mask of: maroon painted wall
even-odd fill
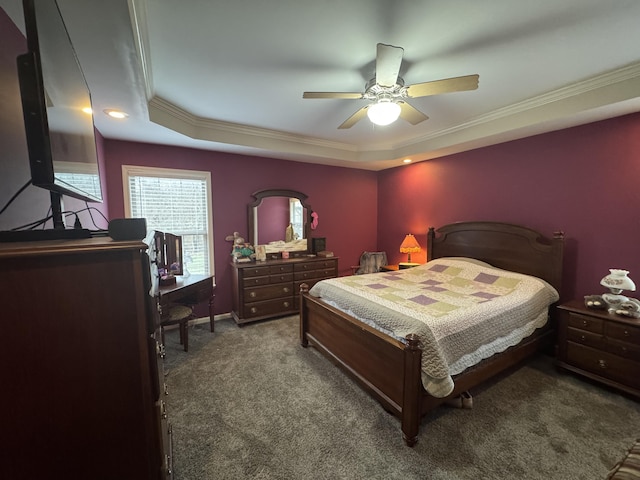
[[[0,9],[0,89],[0,164],[0,208],[31,178],[16,63],[16,57],[27,51],[26,39],[4,11]],[[29,185],[0,217],[0,230],[9,230],[41,219],[46,217],[50,206],[49,191]],[[79,217],[83,226],[90,229],[105,229],[108,225],[102,218],[102,214],[108,218],[107,203],[89,203],[89,206],[98,209],[93,211],[94,226],[91,216],[86,212],[79,213]],[[64,211],[79,211],[86,209],[85,202],[64,196]],[[104,157],[102,137],[98,134],[97,143],[100,172],[104,171]],[[101,178],[103,195],[106,191],[105,178]],[[72,226],[75,216],[66,218],[68,225]],[[49,221],[47,228],[53,227]]]
[[[232,307],[231,272],[230,262],[231,243],[224,240],[236,230],[247,239],[247,204],[253,202],[253,192],[266,189],[287,189],[296,190],[308,195],[307,202],[319,216],[318,228],[312,232],[313,237],[327,237],[327,248],[339,257],[340,275],[351,274],[350,266],[356,264],[362,251],[375,249],[377,244],[377,172],[342,168],[184,148],[128,142],[106,139],[105,144],[107,185],[109,196],[109,209],[112,218],[124,217],[122,173],[121,165],[133,165],[210,171],[212,180],[215,276],[217,285],[215,308],[216,313],[229,313]]]
[[[269,197],[263,198],[258,209],[258,227],[259,235],[257,244],[265,244],[273,241],[284,240],[287,226],[290,224],[290,208],[289,199],[285,197]]]
[[[429,226],[439,226],[451,222],[477,220],[499,221],[522,224],[548,235],[558,230],[564,231],[566,236],[564,298],[605,292],[598,282],[612,268],[625,268],[640,287],[640,257],[638,250],[640,243],[640,113],[550,133],[380,172],[378,191],[378,228],[379,248],[388,252],[390,262],[406,261],[406,257],[397,251],[406,233],[414,233],[422,246],[426,248],[426,232]],[[425,251],[411,257],[415,261],[425,262]]]

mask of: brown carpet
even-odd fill
[[[209,332],[207,324],[189,327],[190,352],[182,352],[176,332],[167,333],[166,381],[169,387],[168,410],[174,433],[175,480],[228,479],[544,479],[579,480],[602,479],[640,433],[640,404],[616,393],[555,370],[550,358],[542,355],[479,390],[472,391],[474,404],[472,411],[442,407],[424,419],[416,448],[407,448],[402,441],[399,420],[383,411],[382,407],[314,349],[299,346],[297,316],[238,327],[230,320],[216,321],[216,333]]]

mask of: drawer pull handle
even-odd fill
[[[624,335],[625,337],[629,337],[630,335],[628,330],[624,330]]]
[[[256,292],[250,292],[249,296],[252,298],[255,298],[256,296]]]
[[[257,312],[257,308],[255,307],[251,307],[250,311],[252,312],[250,313],[255,313]]]
[[[166,409],[166,404],[163,400],[161,403],[161,415],[163,419],[167,419],[168,417],[168,415]]]
[[[172,476],[173,473],[171,463],[171,458],[169,455],[165,455],[165,469],[168,476]]]
[[[283,303],[284,308],[285,307],[289,307],[290,305],[290,303],[286,301],[286,302]]]
[[[169,395],[168,388],[167,384],[165,382],[164,384],[164,392],[165,396],[168,396]]]
[[[606,369],[608,367],[606,361],[602,359],[598,360],[598,366],[602,369]]]
[[[582,325],[586,327],[588,324],[589,323],[585,320],[583,320],[582,323]]]
[[[287,293],[291,290],[287,287],[284,287],[283,290],[286,294]]]
[[[581,337],[581,341],[584,342],[586,341],[586,338],[583,334]]]

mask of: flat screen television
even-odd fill
[[[23,0],[23,5],[28,51],[17,58],[18,72],[32,184],[50,191],[54,230],[65,230],[62,202],[63,195],[93,202],[102,202],[102,196],[90,92],[56,0]],[[61,238],[89,236],[86,232],[59,232],[47,235],[34,232],[35,237],[52,238]]]

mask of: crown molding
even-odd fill
[[[128,0],[128,6],[135,46],[139,59],[145,86],[146,100],[152,98],[154,90],[152,65],[151,62],[151,50],[149,38],[147,16],[147,0]]]
[[[514,133],[538,125],[551,124],[558,119],[600,107],[640,97],[640,62],[638,62],[504,107],[471,119],[466,122],[440,130],[407,142],[389,145],[368,144],[362,147],[279,131],[195,116],[165,99],[155,96],[150,97],[148,104],[150,120],[160,125],[198,140],[237,145],[280,153],[284,156],[289,155],[329,159],[358,163],[367,162],[382,162],[411,156],[421,160],[522,137]],[[506,138],[510,132],[515,136]]]

